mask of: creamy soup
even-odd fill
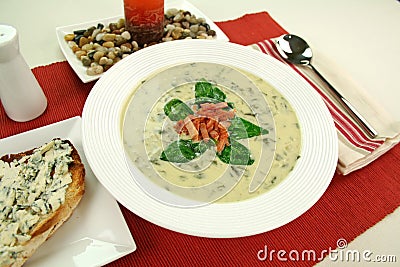
[[[182,197],[205,203],[214,202],[230,202],[241,201],[255,197],[268,191],[282,181],[293,169],[300,155],[301,143],[301,133],[296,114],[286,99],[276,90],[265,81],[255,76],[228,66],[206,63],[192,63],[175,66],[151,76],[140,84],[128,100],[123,125],[123,139],[126,152],[129,159],[146,177],[159,187]],[[269,133],[244,139],[239,141],[251,152],[251,157],[255,162],[250,165],[236,165],[223,163],[217,156],[215,149],[210,149],[195,159],[185,163],[177,163],[161,160],[160,155],[169,145],[180,137],[173,127],[177,123],[169,119],[164,112],[164,106],[172,99],[179,99],[191,106],[194,101],[194,86],[200,79],[205,79],[215,85],[225,93],[227,101],[234,104],[236,115],[268,131]]]

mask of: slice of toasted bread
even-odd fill
[[[85,189],[85,169],[78,152],[71,142],[67,140],[61,140],[63,144],[68,144],[72,149],[69,156],[73,159],[68,165],[68,171],[71,175],[72,180],[69,184],[65,192],[65,200],[57,209],[51,210],[46,214],[40,214],[39,221],[31,228],[27,234],[30,236],[30,240],[19,242],[14,242],[13,247],[18,247],[17,252],[15,253],[8,253],[8,258],[5,254],[1,255],[4,245],[3,240],[1,240],[0,247],[0,266],[22,266],[27,259],[32,256],[35,251],[69,218],[83,196]],[[7,155],[0,158],[4,162],[11,163],[22,159],[33,154],[34,153],[34,149],[28,151],[10,155]],[[49,176],[53,179],[55,171],[54,168]],[[8,244],[8,250],[11,245]]]

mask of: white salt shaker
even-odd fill
[[[22,122],[31,120],[41,115],[45,110],[47,106],[47,100],[39,84],[28,65],[20,53],[19,48],[19,43],[17,30],[13,27],[8,25],[0,25],[0,98],[4,108],[8,117],[15,121]]]

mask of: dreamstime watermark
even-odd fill
[[[267,245],[262,249],[257,252],[257,256],[258,260],[263,261],[294,261],[292,262],[301,261],[320,261],[327,258],[333,262],[369,262],[392,263],[397,262],[397,255],[386,255],[376,254],[370,250],[347,249],[348,243],[344,238],[337,239],[337,248],[333,249],[331,248],[318,252],[312,249],[302,250],[292,250],[288,251],[283,249],[277,250],[273,249],[269,249]]]

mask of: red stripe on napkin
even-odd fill
[[[300,68],[293,64],[289,63],[282,59],[274,44],[274,40],[268,39],[256,43],[262,52],[271,56],[289,66],[301,76],[320,94],[322,98],[329,110],[334,120],[337,130],[354,146],[364,150],[368,152],[372,152],[384,143],[384,140],[377,140],[371,139],[345,114],[338,108],[332,100],[323,93],[321,89],[302,72]],[[285,33],[283,32],[274,37],[275,38]]]
[[[400,177],[397,173],[398,169],[396,162],[400,162],[400,146],[396,146],[380,158],[364,168],[344,177],[336,174],[326,192],[312,208],[295,220],[273,231],[249,237],[230,239],[214,239],[194,237],[169,231],[144,220],[121,206],[125,219],[137,245],[137,251],[109,264],[109,266],[300,266],[310,266],[319,261],[324,250],[335,249],[337,240],[343,238],[349,242],[382,219],[400,205]],[[49,106],[45,114],[35,120],[25,123],[17,123],[7,118],[1,106],[0,109],[0,139],[5,137],[81,114],[86,97],[94,83],[82,84],[66,61],[38,68],[33,70],[49,101]],[[220,28],[235,42],[247,45],[278,36],[284,30],[265,12],[245,16],[236,20],[217,23]],[[313,250],[318,257],[310,260],[295,260],[280,261],[276,256],[279,249],[286,252],[295,251],[300,252]],[[273,258],[260,261],[257,254],[265,248],[276,251]],[[319,177],[310,177],[311,180]]]

